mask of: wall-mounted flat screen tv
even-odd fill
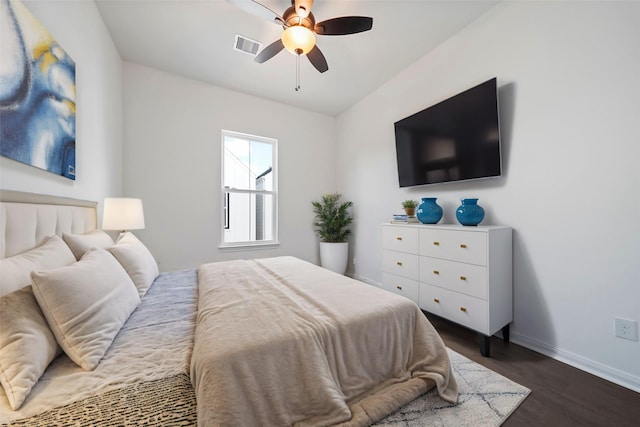
[[[501,156],[496,78],[487,81],[405,118],[395,123],[395,135],[398,173],[400,187],[405,187],[493,177],[501,176]]]

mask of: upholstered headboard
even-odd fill
[[[5,190],[0,190],[0,259],[18,254],[41,245],[50,236],[55,234],[60,236],[64,233],[75,234],[82,234],[95,230],[97,226],[97,202]]]

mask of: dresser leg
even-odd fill
[[[485,357],[490,357],[490,337],[483,334],[478,333],[477,338],[478,336],[478,342],[481,355]]]
[[[505,342],[509,342],[510,325],[508,324],[502,328],[503,339]]]

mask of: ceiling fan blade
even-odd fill
[[[284,45],[281,39],[279,39],[274,42],[263,49],[253,60],[258,63],[262,63],[270,59],[284,49]]]
[[[302,18],[306,18],[309,14],[313,5],[313,0],[295,0],[294,3],[294,7],[297,14],[299,16]]]
[[[316,44],[312,50],[307,53],[307,56],[312,65],[321,73],[323,73],[328,70],[328,65],[326,60],[323,54],[317,46]]]
[[[279,25],[285,25],[284,21],[281,16],[262,4],[256,1],[252,0],[227,0],[228,2],[249,13]]]
[[[373,25],[373,18],[369,17],[355,16],[344,16],[335,18],[320,22],[315,27],[315,33],[322,35],[344,35],[357,33],[367,31],[371,29]]]

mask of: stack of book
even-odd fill
[[[419,223],[418,219],[414,216],[409,216],[405,214],[394,214],[391,223]]]

